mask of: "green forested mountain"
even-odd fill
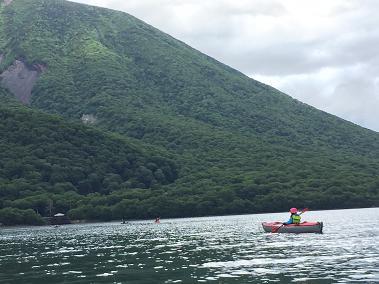
[[[77,124],[70,124],[58,117],[41,113],[19,105],[10,99],[0,89],[0,96],[2,100],[0,107],[0,208],[14,208],[22,210],[33,209],[38,213],[44,216],[77,208],[82,208],[70,212],[73,217],[82,218],[81,214],[93,214],[92,218],[106,219],[121,218],[123,213],[119,210],[120,203],[125,197],[125,192],[138,187],[146,196],[151,190],[155,190],[161,186],[174,182],[177,177],[177,170],[173,161],[158,155],[159,151],[144,149],[125,139]],[[0,213],[0,222],[7,223],[17,222],[17,212],[7,209],[2,209]],[[37,223],[38,219],[33,218],[29,220]],[[21,217],[20,222],[26,221]]]
[[[88,114],[95,119],[90,132],[95,128],[126,137],[136,145],[142,145],[152,153],[174,159],[174,164],[167,167],[177,169],[177,177],[155,185],[153,189],[125,180],[129,184],[108,192],[102,185],[96,190],[101,205],[109,208],[114,205],[104,201],[107,196],[133,194],[122,198],[125,205],[121,211],[129,218],[150,217],[154,214],[165,216],[187,216],[274,211],[285,210],[290,206],[305,206],[322,209],[379,205],[379,134],[360,127],[299,102],[271,87],[258,82],[224,65],[125,13],[57,0],[14,0],[9,4],[1,6],[0,21],[0,70],[3,74],[2,85],[12,92],[10,76],[4,76],[14,69],[16,61],[25,63],[28,69],[39,73],[29,101],[32,108],[49,113],[60,115],[69,121],[78,121]],[[99,218],[84,210],[82,205],[70,213],[79,218]],[[72,184],[82,200],[93,198],[79,189],[78,184]],[[19,197],[10,195],[6,197],[13,201],[1,206],[12,207]],[[45,187],[45,192],[54,192],[55,182]],[[0,176],[8,179],[9,184],[16,184],[19,179]],[[58,182],[70,182],[70,173]],[[100,172],[100,179],[104,179],[104,172]]]

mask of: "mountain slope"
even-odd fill
[[[177,216],[283,210],[292,204],[307,205],[319,208],[329,208],[379,205],[378,193],[379,181],[379,135],[299,102],[268,86],[251,79],[180,42],[131,16],[120,12],[56,0],[14,0],[10,5],[1,7],[0,52],[4,56],[0,66],[2,72],[10,71],[16,59],[40,74],[30,96],[30,105],[43,111],[62,115],[68,119],[78,120],[87,114],[95,118],[97,127],[137,139],[145,143],[164,148],[175,156],[180,167],[179,180],[164,190],[175,200],[183,198],[185,204],[197,204],[184,213],[166,213]],[[1,82],[6,87],[6,79]]]

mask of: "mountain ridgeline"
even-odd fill
[[[0,176],[1,190],[0,217],[21,214],[18,210],[32,209],[43,216],[58,212],[69,213],[72,218],[106,220],[123,217],[128,218],[175,217],[282,211],[294,206],[322,209],[379,206],[379,134],[353,124],[304,104],[271,87],[254,80],[125,13],[58,0],[13,0],[2,3],[0,10],[0,78],[3,91],[11,93],[29,107],[17,106],[5,95],[1,96],[2,136],[13,138],[0,140],[3,149]],[[14,174],[9,164],[32,165]],[[91,122],[86,126],[77,125],[82,121]],[[48,170],[42,164],[49,164]]]

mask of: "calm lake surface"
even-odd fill
[[[303,221],[324,221],[324,234],[301,234],[297,235],[264,233],[260,225],[262,221],[288,220],[288,213],[161,220],[161,224],[155,224],[151,221],[136,221],[123,225],[119,222],[51,227],[0,228],[0,283],[250,283],[379,283],[379,208],[327,211],[310,211],[303,214]]]

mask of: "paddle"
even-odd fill
[[[277,233],[281,227],[282,229],[282,227],[286,225],[284,224],[281,225],[281,226],[274,228],[272,228],[272,233]],[[300,215],[310,210],[308,208],[304,208],[299,214]]]
[[[308,208],[304,208],[300,213],[299,215],[300,215],[310,210]]]

